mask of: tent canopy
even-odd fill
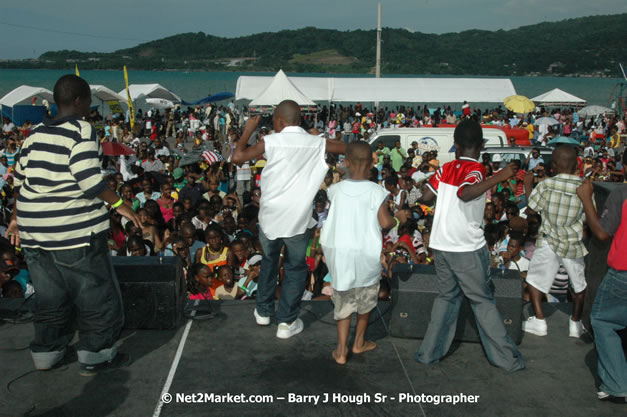
[[[0,99],[0,105],[10,107],[12,107],[18,104],[29,102],[34,97],[39,97],[47,100],[51,103],[54,103],[53,94],[50,90],[40,87],[34,87],[26,85],[22,85],[13,90]]]
[[[297,88],[290,80],[282,70],[279,70],[264,90],[256,97],[251,101],[250,106],[275,106],[284,100],[293,100],[301,106],[316,106],[315,102],[310,99]]]
[[[552,90],[531,99],[538,104],[542,104],[548,106],[561,106],[565,105],[574,106],[583,106],[586,104],[586,100],[582,99],[564,91],[558,88]]]
[[[107,87],[102,85],[90,85],[91,93],[92,93],[92,97],[96,97],[102,101],[111,101],[115,100],[121,103],[126,103],[126,96],[115,92]]]
[[[175,102],[181,102],[180,97],[175,94],[159,84],[131,84],[129,87],[129,91],[131,96],[131,100],[135,101],[140,98],[160,98],[168,100]],[[126,98],[126,90],[124,89],[118,93]]]
[[[355,78],[343,77],[339,78],[323,77],[288,77],[294,86],[307,97],[315,101],[352,102],[402,102],[447,103],[468,101],[473,102],[489,102],[502,103],[504,98],[516,94],[514,87],[510,79],[478,78]],[[258,97],[273,81],[273,77],[263,76],[242,76],[238,78],[236,90],[236,100],[252,100]]]

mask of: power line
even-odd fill
[[[35,30],[45,32],[57,33],[62,34],[102,39],[124,40],[131,41],[143,42],[147,42],[150,40],[141,39],[127,38],[111,36],[103,35],[95,35],[91,34],[74,32],[64,31],[52,29],[43,28],[32,26],[22,25],[0,21],[0,25],[3,25],[15,27]]]

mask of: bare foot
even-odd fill
[[[358,354],[373,350],[376,348],[376,343],[371,341],[365,340],[367,341],[364,341],[363,345],[359,346],[356,344],[353,345],[352,350],[353,353]]]
[[[347,359],[348,349],[344,349],[343,353],[339,347],[337,349],[332,352],[332,356],[338,364],[343,365],[346,363]]]

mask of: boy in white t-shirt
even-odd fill
[[[389,212],[386,203],[389,193],[375,183],[368,181],[369,173],[372,163],[372,153],[367,142],[353,142],[348,145],[345,160],[351,179],[345,180],[330,187],[328,193],[330,208],[327,219],[322,229],[320,242],[324,253],[332,280],[334,311],[338,335],[338,347],[331,353],[337,364],[345,364],[349,353],[347,345],[352,313],[357,313],[357,323],[352,353],[357,354],[372,350],[376,347],[375,343],[364,338],[368,323],[370,311],[376,307],[378,296],[381,271],[380,262],[382,239],[381,228],[388,229],[394,226],[396,222]]]

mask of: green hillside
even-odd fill
[[[436,35],[389,28],[383,28],[382,73],[402,74],[545,75],[605,75],[618,76],[618,62],[627,62],[627,14],[606,16],[595,16],[526,26],[511,30],[488,31],[474,30]],[[367,73],[372,71],[375,62],[376,30],[337,31],[307,27],[299,30],[285,30],[273,33],[263,33],[235,38],[221,38],[201,33],[185,33],[141,44],[135,47],[110,53],[89,53],[65,50],[46,52],[37,60],[1,62],[0,68],[72,68],[76,62],[81,69],[118,69],[125,64],[131,69],[157,70],[168,69],[193,70],[275,71],[281,68],[290,72],[336,72]]]

